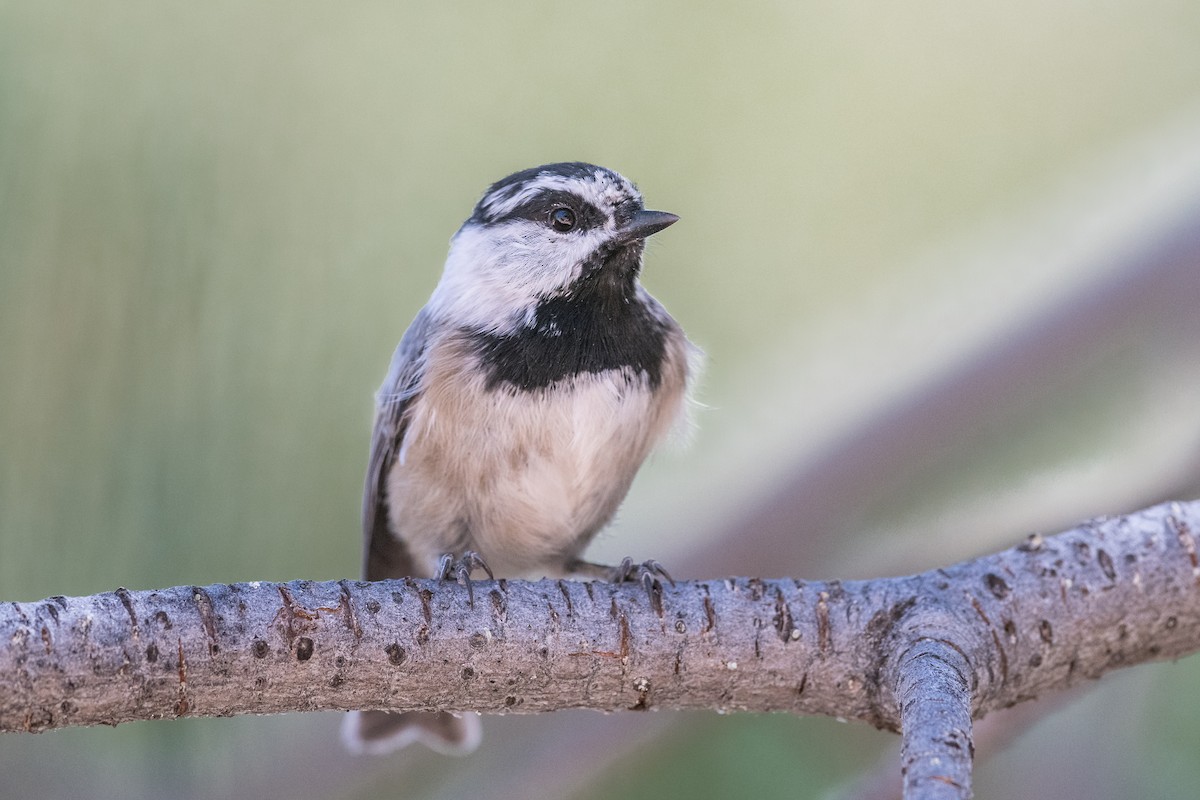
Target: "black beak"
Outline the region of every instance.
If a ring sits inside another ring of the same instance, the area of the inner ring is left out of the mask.
[[[643,239],[668,227],[680,219],[677,215],[668,212],[647,210],[639,210],[630,221],[618,231],[618,238],[622,243]]]

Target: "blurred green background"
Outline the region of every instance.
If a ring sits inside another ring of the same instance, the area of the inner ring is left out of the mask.
[[[1119,0],[1105,3],[756,3],[722,7],[693,4],[109,3],[0,2],[0,600],[185,584],[355,576],[359,562],[358,506],[374,390],[400,335],[435,285],[448,240],[487,183],[518,169],[553,160],[593,160],[637,180],[650,206],[680,213],[683,222],[653,241],[644,280],[709,354],[691,449],[659,455],[641,474],[618,522],[591,553],[699,563],[710,576],[755,568],[739,524],[789,494],[789,476],[821,474],[830,484],[824,516],[798,515],[804,557],[762,557],[780,576],[861,577],[928,568],[1099,514],[1119,512],[1200,488],[1200,301],[1188,236],[1200,230],[1200,3]],[[487,721],[484,748],[465,762],[413,752],[382,760],[353,760],[339,750],[336,715],[173,721],[0,738],[0,797],[514,797],[829,796],[869,771],[892,737],[825,719],[671,714],[607,717],[576,713]],[[998,758],[979,748],[978,794],[994,797],[1190,797],[1200,779],[1195,714],[1172,698],[1200,691],[1196,660],[1120,672],[1038,723]],[[889,452],[902,469],[856,470],[844,481],[822,466],[856,436],[870,441],[896,410],[936,407],[954,408],[954,436],[919,436]],[[1022,373],[970,407],[946,401],[1005,346],[1025,354],[1012,363],[1070,366]],[[1073,315],[1093,326],[1043,362],[1041,332]],[[1129,290],[1142,300],[1096,321],[1086,298]],[[1163,241],[1183,242],[1182,269],[1149,269]],[[1156,314],[1154,290],[1185,305]]]

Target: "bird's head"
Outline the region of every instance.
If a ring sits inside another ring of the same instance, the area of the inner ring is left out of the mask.
[[[644,209],[642,196],[632,183],[614,171],[590,164],[571,162],[545,165],[515,173],[490,186],[453,239],[443,276],[430,305],[459,324],[495,333],[505,333],[528,323],[540,302],[594,291],[608,299],[633,298],[646,238],[677,221],[675,214]]]

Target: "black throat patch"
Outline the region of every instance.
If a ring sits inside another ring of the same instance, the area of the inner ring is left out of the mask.
[[[631,270],[620,269],[611,263],[586,275],[569,293],[543,300],[537,306],[532,324],[505,335],[474,331],[470,334],[487,376],[487,389],[495,389],[506,384],[523,391],[533,391],[578,374],[629,368],[635,376],[645,375],[652,389],[661,382],[667,326],[638,296],[636,288],[636,266]],[[626,257],[640,258],[640,251],[629,252]]]

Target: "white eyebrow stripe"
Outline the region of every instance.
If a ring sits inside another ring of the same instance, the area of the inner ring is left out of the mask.
[[[513,192],[511,186],[498,196],[485,198],[483,205],[487,215],[494,217],[500,217],[509,213],[540,193],[557,190],[574,192],[582,188],[581,182],[554,175],[539,175],[538,177],[524,184],[519,184],[520,188]]]
[[[627,180],[598,169],[590,178],[571,178],[550,174],[541,174],[514,190],[510,186],[493,197],[484,197],[483,207],[487,216],[495,218],[504,216],[539,194],[548,191],[562,191],[574,194],[600,209],[605,210],[626,199],[641,199],[641,195]]]

